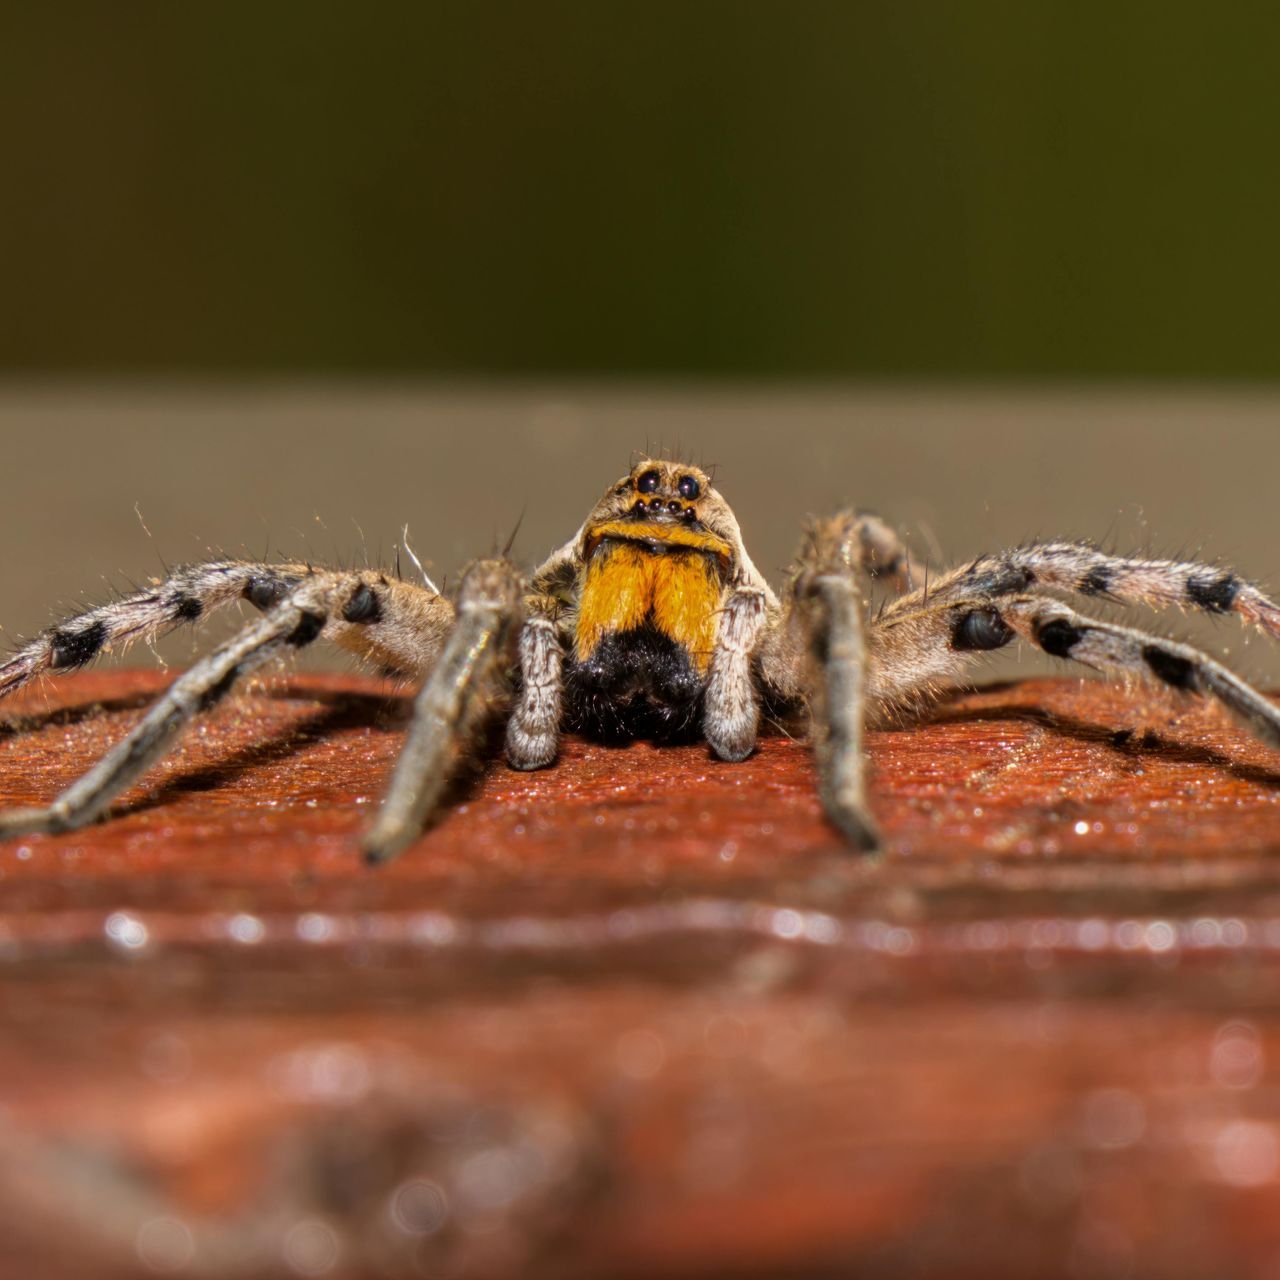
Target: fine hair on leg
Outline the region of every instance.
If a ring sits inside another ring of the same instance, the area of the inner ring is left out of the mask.
[[[767,602],[762,591],[743,587],[732,591],[722,608],[717,638],[710,661],[703,705],[703,733],[714,754],[725,761],[742,761],[755,749],[759,717],[759,707],[752,674],[752,657],[767,616]]]
[[[1176,692],[1213,697],[1263,741],[1280,747],[1280,708],[1221,663],[1192,647],[1135,628],[1086,617],[1055,598],[1028,595],[991,601],[988,597],[940,604],[916,614],[878,625],[873,631],[873,696],[887,706],[907,706],[952,684],[972,658],[1007,645],[1017,636],[1049,655],[1078,662],[1109,675],[1153,681]]]
[[[506,727],[506,757],[512,767],[519,770],[532,770],[546,767],[555,761],[558,749],[563,702],[562,689],[563,650],[554,618],[554,601],[540,601],[532,608],[521,629],[518,646],[520,689]]]
[[[1052,591],[1157,607],[1173,607],[1220,616],[1234,614],[1243,622],[1280,640],[1280,606],[1230,569],[1199,562],[1114,556],[1086,543],[1044,541],[979,558],[929,584],[927,591],[917,591],[887,605],[885,619],[929,605],[942,605],[958,600],[989,599]]]

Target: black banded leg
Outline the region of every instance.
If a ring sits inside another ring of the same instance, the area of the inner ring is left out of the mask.
[[[479,725],[510,659],[510,640],[521,615],[521,581],[513,568],[504,561],[479,561],[468,570],[461,582],[456,620],[439,659],[417,697],[413,720],[378,815],[362,842],[365,860],[372,863],[388,861],[419,836],[445,790],[462,749]]]
[[[265,611],[280,603],[293,588],[314,572],[304,564],[263,564],[245,561],[215,561],[178,567],[152,586],[84,611],[66,619],[24,643],[0,663],[0,697],[12,693],[39,675],[83,668],[109,649],[121,650],[137,640],[153,640],[179,626],[194,623],[228,603],[244,600]]]
[[[1049,590],[1159,607],[1175,607],[1221,616],[1234,614],[1243,622],[1280,640],[1280,607],[1255,586],[1228,569],[1199,562],[1135,558],[1112,555],[1086,543],[1048,542],[1033,544],[982,557],[931,582],[927,592],[917,592],[891,604],[886,611],[886,619],[933,606],[985,599],[990,601]]]
[[[759,710],[752,674],[752,658],[767,617],[767,603],[763,591],[741,587],[732,592],[723,606],[715,647],[711,657],[703,704],[703,730],[705,738],[716,756],[727,761],[739,761],[747,758],[756,747]]]
[[[1084,664],[1104,672],[1153,680],[1176,691],[1213,697],[1253,733],[1271,746],[1280,746],[1280,710],[1261,693],[1217,661],[1193,647],[1154,636],[1138,629],[1090,619],[1055,601],[1032,597],[1011,601],[1000,613],[1014,631],[1048,654]]]
[[[17,810],[0,815],[0,839],[35,832],[57,832],[75,830],[101,817],[115,798],[150,768],[193,717],[219,703],[242,676],[257,668],[279,652],[311,644],[323,631],[331,600],[339,589],[333,578],[317,575],[295,590],[263,619],[256,621],[174,681],[131,732],[102,758],[89,772],[65,789],[48,807]]]
[[[552,764],[557,756],[562,710],[562,679],[563,649],[553,618],[549,610],[528,617],[521,628],[518,648],[521,688],[506,727],[506,755],[511,767],[520,770],[535,770]]]
[[[867,809],[865,743],[867,652],[864,640],[861,597],[856,579],[850,574],[816,573],[797,582],[795,606],[808,644],[813,678],[810,701],[820,793],[828,816],[856,848],[868,853],[879,848],[879,833]]]
[[[985,599],[947,603],[909,616],[880,620],[872,630],[873,666],[872,695],[883,710],[908,707],[956,682],[971,659],[1009,644],[1017,636],[1054,657],[1075,661],[1104,673],[1151,680],[1178,691],[1214,697],[1264,742],[1280,747],[1280,710],[1258,691],[1213,658],[1193,648],[1134,628],[1088,618],[1051,597],[1023,596],[1000,601]]]

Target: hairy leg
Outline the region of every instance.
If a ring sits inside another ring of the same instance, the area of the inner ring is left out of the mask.
[[[1107,674],[1152,680],[1177,691],[1215,698],[1263,741],[1280,747],[1280,711],[1258,691],[1214,659],[1189,646],[1155,636],[1139,629],[1105,622],[1082,615],[1056,599],[1031,595],[993,601],[982,598],[938,604],[909,617],[881,620],[872,631],[872,696],[884,707],[902,709],[954,682],[975,655],[1005,646],[1018,636],[1052,656],[1076,661]]]
[[[153,639],[182,625],[199,621],[221,606],[243,599],[264,612],[278,605],[300,584],[330,572],[301,564],[266,564],[244,561],[219,561],[180,567],[151,587],[74,615],[37,635],[0,663],[0,697],[12,693],[39,675],[84,667],[109,649],[123,649],[135,641]],[[452,621],[452,606],[439,595],[372,570],[339,575],[352,584],[352,595],[341,610],[326,620],[324,637],[376,665],[409,675],[424,674]]]
[[[320,636],[330,615],[344,607],[354,594],[349,580],[341,576],[316,574],[298,586],[263,618],[252,623],[173,682],[130,733],[104,756],[95,767],[65,790],[49,806],[0,813],[0,838],[37,831],[52,832],[74,830],[102,816],[112,801],[156,762],[192,718],[220,703],[240,678],[282,651],[304,647]]]
[[[710,661],[703,703],[703,733],[715,755],[724,760],[737,761],[745,759],[755,748],[759,717],[759,709],[752,676],[752,656],[767,616],[767,602],[763,592],[745,587],[734,590],[723,605],[715,644]]]
[[[562,712],[562,682],[563,648],[555,620],[556,602],[548,597],[532,597],[526,604],[527,617],[520,632],[518,653],[521,687],[506,726],[506,755],[511,767],[521,770],[533,770],[552,764],[557,756]]]
[[[516,570],[504,560],[487,560],[474,563],[461,580],[456,622],[433,669],[417,697],[413,720],[380,811],[362,843],[365,859],[371,863],[388,861],[420,834],[452,775],[458,759],[492,706],[512,657],[510,650],[522,614],[521,580]]]
[[[805,701],[809,706],[821,797],[832,821],[857,848],[870,852],[880,840],[867,806],[864,736],[868,655],[864,631],[864,577],[874,574],[886,547],[867,535],[869,517],[846,513],[814,523],[808,530],[797,557],[797,568],[779,611],[764,626],[755,656],[765,691],[783,701]],[[904,552],[893,573],[906,573]]]
[[[951,572],[922,589],[891,603],[885,610],[884,619],[957,600],[994,599],[1046,589],[1160,607],[1172,606],[1219,615],[1233,613],[1246,623],[1280,639],[1280,606],[1230,570],[1197,562],[1117,557],[1084,543],[1036,543],[982,558]]]

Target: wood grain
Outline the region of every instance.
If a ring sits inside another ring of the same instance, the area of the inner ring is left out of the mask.
[[[367,871],[353,852],[405,728],[406,699],[377,682],[320,676],[259,684],[201,725],[105,826],[0,848],[0,1274],[288,1276],[882,1275],[1270,1276],[1280,1247],[1280,759],[1199,705],[1136,700],[1112,686],[1040,681],[962,696],[924,725],[871,735],[876,813],[891,847],[874,863],[847,855],[821,817],[805,743],[774,735],[743,765],[714,763],[702,747],[609,749],[572,739],[556,769],[525,776],[495,762],[462,784],[440,825],[389,868]],[[0,800],[8,806],[47,799],[128,728],[162,680],[152,672],[68,678],[13,704],[0,736]]]

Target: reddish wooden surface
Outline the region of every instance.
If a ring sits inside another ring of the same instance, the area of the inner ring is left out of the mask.
[[[1202,708],[1136,704],[1115,688],[1040,681],[959,698],[923,727],[872,735],[877,812],[892,848],[875,864],[845,855],[820,817],[805,744],[772,736],[745,765],[715,764],[702,748],[609,750],[573,740],[556,770],[521,776],[496,763],[464,785],[443,823],[389,869],[365,870],[350,839],[371,810],[404,728],[405,701],[373,682],[315,677],[260,686],[196,729],[177,756],[122,802],[122,817],[92,831],[0,845],[0,1272],[3,1276],[848,1275],[1275,1276],[1280,1258],[1280,759]],[[82,675],[14,704],[0,736],[0,802],[46,799],[137,718],[157,675]]]

